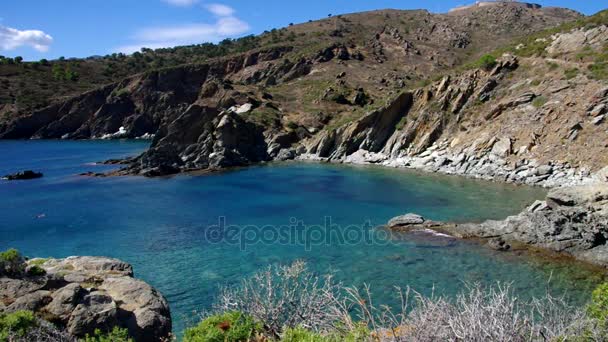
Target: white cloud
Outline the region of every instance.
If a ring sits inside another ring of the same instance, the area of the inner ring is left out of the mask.
[[[231,16],[234,14],[235,10],[232,8],[223,4],[213,3],[214,4],[209,4],[205,6],[206,9],[213,14],[217,16],[224,17]]]
[[[29,46],[41,52],[47,52],[53,41],[52,37],[44,32],[39,30],[20,30],[0,25],[0,50],[12,50],[22,46]]]
[[[167,3],[175,6],[188,7],[193,5],[199,2],[198,0],[162,0]]]
[[[159,48],[193,44],[198,44],[206,42],[217,42],[226,38],[242,34],[250,30],[249,24],[241,20],[234,15],[235,11],[231,7],[220,4],[211,4],[204,7],[211,13],[217,17],[214,23],[201,23],[187,24],[172,26],[144,28],[136,32],[132,37],[136,43],[126,45],[115,49],[119,52],[128,53],[132,53],[139,50],[143,47],[155,49]]]

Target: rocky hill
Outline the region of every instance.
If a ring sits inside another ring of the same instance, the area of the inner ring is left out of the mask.
[[[255,47],[240,54],[228,49],[227,55],[197,63],[143,72],[40,109],[9,111],[16,104],[5,105],[0,120],[0,138],[60,138],[69,139],[155,136],[150,150],[132,161],[121,173],[153,176],[197,169],[230,167],[277,159],[318,159],[345,162],[371,162],[486,178],[546,185],[583,182],[606,164],[604,114],[606,106],[606,13],[587,18],[569,10],[500,2],[487,6],[475,6],[440,15],[421,11],[386,10],[337,16],[270,32],[250,39]]]

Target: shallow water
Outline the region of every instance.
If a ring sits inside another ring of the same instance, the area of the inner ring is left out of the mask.
[[[115,167],[91,164],[101,160],[139,154],[147,147],[146,142],[120,141],[0,141],[0,175],[26,169],[44,172],[45,178],[23,182],[0,182],[0,248],[16,247],[29,256],[103,255],[122,259],[133,264],[137,276],[157,287],[170,302],[174,320],[174,331],[179,333],[196,311],[208,309],[219,285],[229,284],[270,264],[303,259],[318,273],[332,272],[347,284],[371,284],[378,302],[393,303],[393,286],[410,286],[423,293],[457,294],[466,282],[493,284],[498,281],[512,283],[517,294],[525,298],[543,294],[547,288],[558,294],[566,293],[573,303],[582,303],[602,277],[577,264],[559,263],[495,252],[474,243],[419,234],[393,236],[387,241],[385,232],[374,227],[397,215],[413,211],[434,220],[470,220],[499,219],[518,212],[528,204],[544,196],[542,189],[491,183],[387,168],[298,163],[272,164],[207,175],[185,175],[169,178],[147,179],[138,177],[92,178],[75,176],[84,171],[102,172]],[[288,232],[304,231],[303,239],[290,241]],[[216,229],[222,222],[226,224],[223,230]]]

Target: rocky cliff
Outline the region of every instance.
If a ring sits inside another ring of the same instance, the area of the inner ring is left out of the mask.
[[[95,330],[110,331],[116,326],[128,329],[129,334],[137,341],[157,341],[170,336],[172,324],[169,306],[165,298],[159,292],[143,281],[133,278],[132,266],[119,260],[96,257],[71,257],[64,259],[33,259],[26,261],[18,255],[10,261],[0,262],[0,313],[10,313],[22,310],[32,311],[39,317],[52,323],[72,337],[81,338],[88,334],[93,334]]]
[[[563,9],[548,9],[501,3],[495,6],[475,8],[458,14],[434,14],[424,11],[403,11],[387,10],[345,15],[298,25],[267,33],[255,39],[261,46],[242,53],[208,60],[204,63],[186,65],[141,73],[38,110],[13,113],[3,111],[0,117],[0,138],[62,138],[66,139],[155,137],[150,150],[135,160],[124,172],[153,176],[197,169],[229,167],[276,159],[282,160],[307,155],[338,161],[347,161],[367,153],[380,153],[376,161],[423,153],[434,144],[445,140],[449,136],[482,123],[470,120],[475,104],[497,103],[509,94],[498,92],[512,82],[505,80],[516,66],[517,60],[504,61],[496,70],[455,72],[455,67],[511,40],[580,17],[577,13]],[[454,74],[431,87],[419,87],[430,75]],[[488,120],[492,122],[505,111],[527,103],[508,104]],[[485,133],[495,137],[494,132],[475,132],[476,139]],[[492,142],[479,143],[491,146]]]

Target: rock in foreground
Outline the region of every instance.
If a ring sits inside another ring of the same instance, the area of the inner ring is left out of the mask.
[[[143,281],[133,278],[132,266],[119,260],[99,257],[70,257],[65,259],[33,259],[24,264],[9,271],[5,268],[0,269],[0,312],[8,313],[23,310],[28,310],[66,330],[71,336],[80,337],[93,333],[95,329],[110,330],[116,326],[127,328],[130,335],[137,341],[157,341],[170,336],[172,325],[169,307],[166,300],[159,292]]]
[[[3,179],[12,181],[15,180],[28,180],[35,179],[43,177],[43,173],[35,172],[31,170],[25,170],[27,171],[20,172],[13,174],[7,175],[2,177]]]

